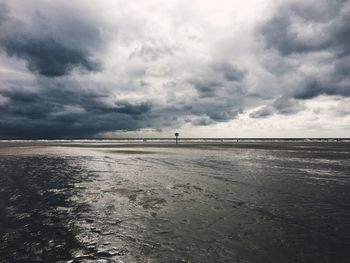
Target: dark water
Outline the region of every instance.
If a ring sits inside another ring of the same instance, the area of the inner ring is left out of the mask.
[[[350,262],[350,144],[345,142],[321,143],[241,143],[183,144],[178,146],[163,144],[61,143],[2,143],[0,147],[0,262],[263,262]]]

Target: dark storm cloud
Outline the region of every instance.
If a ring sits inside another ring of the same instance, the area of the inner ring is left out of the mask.
[[[98,93],[85,92],[80,89],[74,90],[69,90],[59,85],[53,85],[46,89],[41,89],[39,94],[34,95],[32,101],[26,97],[29,93],[21,90],[1,92],[1,96],[7,96],[11,101],[6,106],[0,109],[1,118],[0,121],[0,134],[2,137],[51,138],[70,137],[93,136],[97,133],[102,132],[118,130],[136,130],[148,126],[148,115],[151,110],[151,104],[147,102],[135,103],[120,101],[109,107],[105,106],[101,107],[101,99],[108,98],[106,93],[102,92]]]
[[[273,16],[273,17],[260,27],[260,32],[264,37],[267,47],[276,49],[283,55],[290,55],[294,53],[299,53],[325,50],[329,50],[339,55],[344,55],[349,53],[350,30],[348,25],[350,21],[350,14],[346,12],[346,8],[349,2],[345,0],[338,0],[332,1],[320,0],[316,5],[311,1],[295,1],[286,4],[282,4]]]
[[[141,115],[147,113],[151,110],[151,104],[149,103],[145,103],[145,102],[138,104],[134,104],[134,105],[128,102],[118,102],[117,105],[116,111],[119,113],[121,113],[129,115]]]
[[[65,18],[63,13],[61,20],[57,20],[52,21],[38,12],[34,12],[31,23],[26,23],[12,16],[9,8],[2,2],[3,11],[0,11],[0,49],[4,50],[8,56],[23,59],[26,63],[29,70],[38,74],[49,77],[55,77],[67,75],[74,69],[77,68],[87,71],[100,71],[101,67],[100,63],[93,59],[89,52],[84,47],[89,47],[89,40],[95,42],[99,32],[91,26],[90,30],[88,25],[81,21],[74,21],[69,18]],[[66,20],[70,20],[71,24],[67,24]],[[53,21],[55,26],[50,26]],[[73,36],[75,30],[77,34]],[[74,41],[69,40],[73,37]]]
[[[227,61],[219,61],[208,65],[205,69],[203,74],[196,76],[189,82],[197,92],[198,98],[194,99],[182,109],[182,113],[184,116],[189,115],[195,116],[191,122],[194,126],[204,126],[219,122],[226,122],[236,118],[239,114],[243,113],[244,97],[246,95],[245,88],[244,79],[246,72],[232,65]]]
[[[6,106],[1,109],[2,119],[11,119],[15,120],[18,116],[19,119],[26,119],[29,121],[33,119],[45,119],[47,115],[54,110],[54,106],[50,102],[46,101],[44,97],[38,95],[38,94],[14,87],[12,87],[9,89],[4,91],[0,91],[1,95],[10,99],[10,102]]]
[[[214,63],[208,67],[206,74],[198,76],[190,82],[194,87],[198,93],[201,98],[214,98],[229,94],[233,91],[235,91],[237,95],[242,87],[241,83],[243,80],[246,73],[243,71],[238,69],[227,62],[217,62],[219,63]]]
[[[152,83],[138,87],[130,86],[130,80],[125,81],[126,85],[116,83],[114,88],[110,87],[106,88],[100,87],[98,83],[90,84],[95,88],[89,89],[85,88],[83,84],[73,78],[44,78],[40,76],[51,77],[68,76],[74,69],[81,69],[87,71],[100,71],[100,66],[92,56],[94,50],[99,49],[100,43],[99,24],[90,22],[83,13],[65,14],[65,8],[50,16],[51,8],[44,10],[39,6],[30,19],[24,19],[16,14],[16,10],[8,10],[1,13],[1,23],[0,47],[11,58],[18,58],[24,60],[29,70],[36,73],[37,82],[34,91],[27,91],[18,87],[10,86],[6,83],[1,95],[10,100],[1,110],[1,136],[39,136],[52,137],[79,136],[91,136],[97,133],[119,130],[135,130],[148,127],[159,129],[170,127],[180,126],[186,118],[194,125],[208,125],[218,122],[225,122],[233,119],[243,112],[244,102],[244,83],[246,72],[233,65],[233,61],[221,60],[203,66],[204,73],[190,76],[186,84],[197,90],[197,95],[183,102],[171,102],[167,105],[160,104],[156,105],[152,102],[153,98],[140,98],[136,101],[120,100],[114,94],[113,90],[118,90],[120,94],[140,88],[149,89]],[[179,51],[176,46],[165,40],[159,40],[151,38],[142,42],[129,56],[130,63],[140,63],[132,59],[139,56],[146,62],[160,61],[165,57],[174,57]],[[128,69],[128,78],[137,78],[146,76],[148,68],[141,65]],[[177,89],[175,82],[168,82],[172,84],[163,88],[171,90]],[[16,125],[16,133],[9,133]],[[142,71],[142,74],[133,74],[137,71]]]
[[[310,80],[305,80],[305,81],[301,86],[296,88],[293,92],[293,97],[297,99],[301,99],[303,100],[307,99],[311,99],[320,95],[338,95],[346,97],[350,97],[350,83],[338,83],[334,81],[321,81],[316,79],[312,79]]]
[[[300,103],[300,102],[292,98],[284,97],[280,97],[273,102],[272,105],[276,110],[278,113],[288,115],[296,113],[304,109],[304,108]]]
[[[241,108],[235,109],[233,106],[231,110],[230,108],[228,109],[220,108],[220,110],[212,111],[213,112],[208,112],[208,116],[213,120],[218,122],[222,122],[231,120],[235,118],[241,113],[243,113],[243,111]]]
[[[275,114],[290,115],[298,113],[300,111],[304,110],[305,108],[299,101],[293,98],[283,96],[278,98],[271,103],[254,112],[250,113],[249,117],[258,119],[259,118],[266,118],[270,116]]]
[[[207,99],[199,102],[194,100],[190,105],[187,105],[181,109],[176,110],[179,116],[186,116],[190,115],[194,116],[198,116],[198,118],[194,118],[193,124],[198,125],[201,123],[204,125],[208,125],[210,123],[222,122],[226,122],[236,118],[239,114],[243,113],[242,104],[240,101],[231,99],[229,97],[225,98],[221,97],[216,97],[215,99],[211,98],[207,98]],[[199,121],[198,123],[198,119],[202,119],[206,122]],[[206,117],[209,120],[205,120]]]
[[[280,65],[276,68],[268,67],[269,71],[277,76],[281,76],[280,67],[288,69],[281,72],[295,81],[283,89],[283,97],[289,97],[302,100],[312,99],[321,95],[336,95],[346,97],[350,96],[350,80],[349,76],[350,68],[350,14],[349,1],[342,0],[330,1],[323,0],[316,3],[312,1],[294,1],[286,3],[282,3],[271,18],[263,24],[259,26],[258,32],[263,38],[265,44],[269,51],[277,51],[279,57],[274,54],[274,61],[267,63],[273,65]],[[308,63],[315,67],[328,69],[323,71],[315,71],[311,73],[303,73],[302,66]],[[285,61],[295,61],[289,65]],[[264,109],[263,113],[268,111]]]
[[[53,39],[37,39],[18,36],[16,39],[3,39],[0,44],[6,51],[9,56],[14,56],[25,60],[30,71],[49,77],[55,77],[69,74],[73,69],[78,67],[90,71],[100,71],[100,65],[91,59],[89,54],[85,51],[68,48]]]
[[[88,109],[96,112],[103,113],[118,113],[135,116],[140,115],[147,114],[145,113],[151,112],[150,111],[152,107],[151,103],[147,102],[135,103],[131,103],[127,101],[121,101],[119,102],[114,102],[116,103],[112,106],[100,105],[99,104],[95,105],[88,105]]]
[[[215,80],[195,80],[193,83],[194,86],[198,93],[201,98],[216,97],[217,95],[217,90],[219,90],[222,85],[222,83],[218,82]]]
[[[14,101],[24,102],[24,103],[28,102],[32,102],[36,101],[39,97],[38,96],[35,92],[28,91],[23,89],[18,89],[10,87],[8,90],[5,90],[1,91],[0,89],[0,95],[1,95],[10,99]]]
[[[268,106],[264,106],[264,107],[258,110],[251,113],[250,114],[249,116],[252,118],[258,119],[261,118],[266,118],[274,114],[275,112],[274,108],[269,105]]]
[[[347,6],[348,1],[331,1],[321,0],[314,4],[311,0],[283,1],[273,14],[254,31],[255,19],[248,21],[251,26],[241,25],[248,30],[231,30],[219,21],[208,27],[203,26],[216,17],[211,17],[209,8],[205,2],[202,8],[208,8],[208,16],[181,17],[183,24],[172,17],[175,13],[161,4],[154,14],[141,1],[138,8],[130,7],[127,1],[123,2],[125,10],[121,11],[111,2],[90,1],[88,5],[83,1],[54,1],[34,0],[29,5],[26,1],[12,0],[0,4],[0,137],[87,137],[106,132],[121,131],[133,131],[145,128],[159,129],[192,126],[205,126],[231,121],[248,112],[251,118],[267,118],[273,115],[295,115],[305,109],[305,100],[313,99],[320,95],[334,95],[350,97],[349,10]],[[258,38],[263,42],[254,42]]]

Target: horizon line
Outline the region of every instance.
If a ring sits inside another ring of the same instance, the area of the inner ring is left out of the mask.
[[[350,140],[350,137],[179,137],[179,140]],[[30,140],[98,140],[96,141],[103,140],[160,140],[175,140],[175,136],[173,137],[125,137],[107,138],[85,137],[64,137],[60,138],[60,137],[54,138],[56,137],[49,138],[39,137],[29,138],[31,137],[25,138],[0,138],[0,141],[6,141],[15,140],[19,141]]]

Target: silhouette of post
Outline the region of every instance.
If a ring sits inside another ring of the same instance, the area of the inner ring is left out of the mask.
[[[176,144],[178,144],[178,139],[179,133],[175,133],[176,140]]]

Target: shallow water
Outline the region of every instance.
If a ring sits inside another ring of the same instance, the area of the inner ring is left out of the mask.
[[[233,143],[183,144],[178,146],[163,144],[67,143],[13,143],[0,143],[0,262],[279,262],[350,262],[350,143]]]

